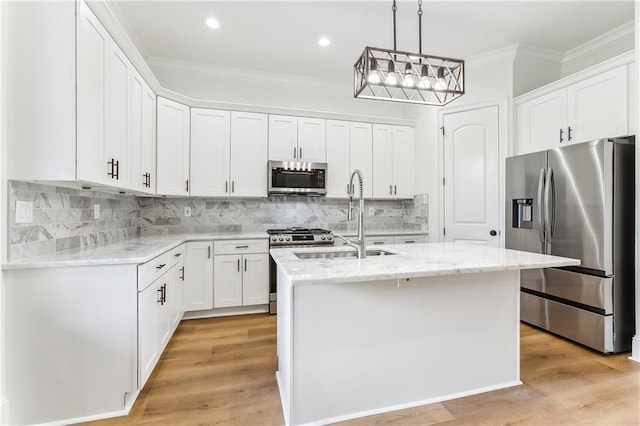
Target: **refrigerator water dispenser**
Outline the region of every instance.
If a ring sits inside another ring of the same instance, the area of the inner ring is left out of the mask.
[[[533,229],[533,198],[523,198],[519,199],[512,199],[512,228],[518,228]]]

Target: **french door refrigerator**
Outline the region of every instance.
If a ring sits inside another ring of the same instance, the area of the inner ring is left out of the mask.
[[[635,234],[634,215],[635,197],[634,172],[635,150],[634,137],[613,139],[604,139],[508,158],[506,164],[506,248],[581,259],[580,267],[555,268],[521,271],[521,320],[605,353],[630,351],[635,324],[634,301],[634,240]]]

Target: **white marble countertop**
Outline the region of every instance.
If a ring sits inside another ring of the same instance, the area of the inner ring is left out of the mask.
[[[293,253],[333,251],[355,251],[350,247],[314,248],[283,248],[271,249],[270,253],[275,261],[291,279],[292,285],[325,284],[442,275],[555,267],[580,265],[580,260],[473,244],[457,243],[427,243],[406,245],[398,244],[379,246],[369,246],[368,249],[391,251],[398,254],[389,256],[370,256],[365,259],[343,258],[321,259],[300,259]]]
[[[51,255],[3,264],[2,269],[8,270],[56,267],[122,264],[139,264],[144,263],[187,241],[203,241],[237,239],[267,239],[269,235],[265,232],[257,232],[253,233],[190,234],[159,236],[152,236],[126,240],[88,249],[77,249],[61,252]]]

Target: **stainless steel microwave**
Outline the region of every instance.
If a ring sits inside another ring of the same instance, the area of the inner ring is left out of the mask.
[[[268,193],[279,195],[303,195],[318,196],[326,194],[326,179],[327,163],[321,163],[299,162],[293,161],[269,161]]]

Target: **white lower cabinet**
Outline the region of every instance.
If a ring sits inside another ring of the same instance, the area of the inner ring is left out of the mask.
[[[184,271],[183,261],[184,245],[181,245],[149,262],[139,266],[138,299],[138,390],[143,388],[180,321],[184,313],[183,283]],[[140,281],[145,280],[148,275],[149,265],[154,268],[163,271],[149,284]]]
[[[221,308],[267,304],[269,293],[269,267],[268,240],[246,240],[220,241],[214,243],[214,291],[213,308]]]
[[[213,308],[213,242],[208,241],[204,242],[187,242],[186,245],[184,265],[184,303],[186,311],[190,311],[207,310]]]

